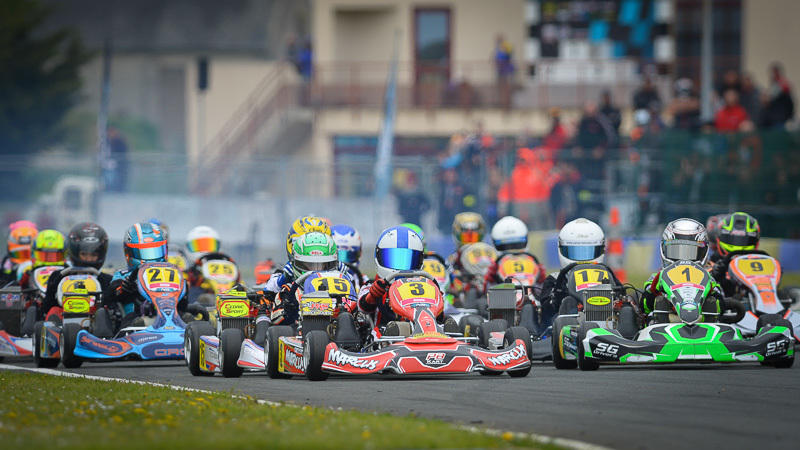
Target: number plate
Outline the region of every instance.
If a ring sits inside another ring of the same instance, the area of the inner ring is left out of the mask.
[[[46,266],[35,269],[34,274],[34,279],[37,286],[43,293],[46,289],[47,283],[51,274],[56,271],[63,269],[63,266]]]
[[[604,279],[611,281],[612,279],[607,270],[594,268],[592,269],[584,269],[574,270],[573,277],[577,291],[583,290],[602,284]]]
[[[343,278],[327,277],[320,277],[311,280],[311,284],[315,291],[326,291],[332,295],[350,295],[352,290],[351,283],[347,280]]]
[[[776,271],[776,266],[772,258],[759,258],[755,259],[745,258],[736,258],[735,263],[738,270],[744,275],[748,277],[774,276]]]
[[[672,284],[677,285],[688,283],[699,286],[704,286],[706,278],[709,275],[705,271],[700,269],[697,267],[689,265],[679,265],[669,270],[666,274]]]
[[[445,278],[446,274],[446,269],[444,265],[440,261],[433,259],[423,260],[423,264],[421,270],[429,274],[438,279]]]
[[[176,291],[180,290],[181,274],[175,267],[164,267],[158,266],[156,267],[147,267],[143,278],[146,290],[160,292],[171,291]]]
[[[231,283],[235,282],[238,276],[238,269],[234,263],[230,261],[220,260],[211,260],[204,263],[203,268],[203,273],[204,277],[220,282],[227,283]]]

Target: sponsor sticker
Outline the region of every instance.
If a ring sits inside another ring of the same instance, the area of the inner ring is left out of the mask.
[[[594,296],[587,299],[587,303],[594,306],[603,306],[608,304],[612,301],[609,298],[605,297],[598,296]]]

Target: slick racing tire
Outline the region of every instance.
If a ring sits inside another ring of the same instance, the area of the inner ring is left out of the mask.
[[[599,324],[588,322],[583,322],[578,329],[578,355],[577,359],[578,363],[578,368],[582,371],[593,371],[598,370],[600,364],[595,361],[586,358],[585,355],[583,342],[589,329],[599,328]]]
[[[291,336],[295,334],[291,327],[278,325],[279,326],[272,326],[267,329],[266,337],[264,345],[265,361],[266,370],[269,378],[274,379],[291,378],[291,375],[286,375],[279,371],[279,338]]]
[[[304,336],[303,343],[303,356],[306,378],[310,381],[323,381],[328,379],[329,374],[322,369],[322,365],[324,361],[326,348],[330,341],[329,335],[325,331],[314,330]]]
[[[552,330],[553,330],[551,339],[552,341],[552,358],[556,369],[573,369],[577,368],[577,360],[566,360],[562,354],[561,337],[561,333],[563,328],[568,325],[578,325],[578,321],[576,317],[566,316],[559,316],[554,321]]]
[[[794,330],[791,322],[783,318],[778,314],[764,314],[757,320],[757,332],[760,333],[763,327],[778,326],[786,327],[790,330]],[[761,365],[768,366],[772,366],[776,368],[792,368],[794,361],[794,354],[792,357],[777,361],[769,362],[761,361]]]
[[[57,367],[60,361],[55,358],[43,358],[41,355],[41,348],[43,340],[43,329],[44,321],[39,321],[34,324],[33,341],[33,349],[34,363],[37,368],[50,368]]]
[[[192,315],[194,320],[209,321],[210,318],[208,309],[197,303],[193,303],[186,306],[186,312]]]
[[[241,330],[234,328],[222,330],[219,342],[219,355],[220,369],[224,378],[238,378],[243,374],[244,368],[238,366],[238,361],[242,344],[244,337]]]
[[[477,337],[477,330],[478,326],[484,322],[483,318],[477,315],[470,314],[462,317],[459,322],[459,331],[466,337]]]
[[[454,333],[459,333],[460,331],[458,323],[451,317],[447,316],[444,321],[443,327],[445,334]]]
[[[473,288],[465,292],[464,297],[464,309],[472,309],[479,310],[478,301],[478,294],[477,290]]]
[[[508,323],[502,319],[496,319],[489,322],[485,322],[478,325],[476,334],[478,338],[479,346],[483,348],[488,348],[492,332],[504,332],[508,327]]]
[[[719,318],[721,323],[732,324],[739,322],[745,317],[746,311],[745,307],[742,302],[734,298],[724,298],[722,302],[722,313]],[[732,311],[736,314],[726,314],[725,311]]]
[[[621,306],[619,312],[617,330],[624,339],[632,340],[639,330],[635,309],[630,304]]]
[[[266,339],[267,331],[270,326],[270,322],[267,320],[261,320],[256,322],[255,329],[255,335],[253,339],[254,343],[262,347],[263,347]]]
[[[530,334],[538,337],[541,333],[539,332],[539,328],[537,324],[537,318],[536,309],[532,303],[526,302],[522,307],[519,314],[519,326],[526,328]]]
[[[532,352],[532,345],[530,332],[526,328],[517,326],[516,327],[512,327],[506,330],[503,342],[504,349],[514,345],[517,340],[522,340],[526,346],[526,352],[528,353],[529,359]],[[528,375],[531,369],[531,365],[528,365],[526,368],[509,370],[507,372],[510,377],[524,377]]]
[[[67,368],[80,368],[83,363],[83,359],[80,357],[75,355],[74,352],[77,342],[77,338],[78,334],[82,329],[80,325],[76,323],[67,323],[62,327],[59,341],[60,349],[61,363]]]
[[[209,372],[203,371],[200,367],[200,337],[207,335],[214,335],[214,329],[208,322],[196,321],[188,324],[185,330],[184,347],[185,357],[190,373],[194,376],[213,376],[213,372]]]

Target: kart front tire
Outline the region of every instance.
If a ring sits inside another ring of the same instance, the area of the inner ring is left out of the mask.
[[[536,309],[532,303],[526,302],[522,307],[519,314],[519,326],[523,327],[527,329],[531,335],[540,336],[539,327],[537,324]]]
[[[33,341],[33,351],[34,363],[37,368],[52,368],[57,367],[60,361],[55,358],[43,358],[41,355],[41,347],[43,339],[43,335],[42,337],[44,321],[39,321],[34,324]]]
[[[589,329],[598,328],[600,327],[595,323],[585,322],[580,324],[578,330],[578,353],[577,360],[578,368],[582,371],[597,371],[600,364],[593,360],[586,358],[584,348],[583,342]]]
[[[530,331],[523,327],[517,326],[506,329],[504,337],[503,346],[506,348],[515,344],[517,340],[522,340],[525,344],[528,357],[530,358],[532,350],[532,345]],[[524,377],[528,375],[531,370],[532,365],[528,365],[526,368],[509,370],[507,372],[510,377]]]
[[[270,326],[270,322],[267,320],[261,320],[256,322],[255,329],[255,335],[253,341],[259,346],[263,347],[265,343],[267,332]]]
[[[462,316],[459,322],[459,331],[466,337],[477,337],[477,330],[478,326],[484,322],[482,317],[472,314]]]
[[[244,339],[242,331],[236,328],[224,329],[220,335],[219,346],[220,369],[224,378],[238,378],[243,374],[244,368],[238,366],[238,361],[242,343]]]
[[[564,327],[568,325],[578,325],[578,321],[577,318],[568,316],[559,316],[554,320],[552,331],[552,358],[556,369],[573,369],[577,368],[577,360],[566,360],[561,351],[560,341],[561,337],[561,332]]]
[[[639,329],[636,313],[632,305],[624,305],[619,311],[617,330],[623,338],[630,340],[634,338]]]
[[[304,336],[303,343],[303,357],[305,365],[305,372],[306,378],[310,381],[322,381],[326,380],[330,375],[321,368],[324,361],[326,348],[330,341],[330,337],[326,332],[319,330],[314,330]]]
[[[501,320],[493,320],[489,322],[485,322],[478,325],[476,334],[478,338],[479,346],[483,348],[489,348],[489,341],[492,332],[504,332],[509,327],[505,320],[499,319]]]
[[[791,322],[783,318],[778,314],[764,314],[757,320],[757,332],[760,333],[763,327],[774,326],[782,326],[788,328],[789,330],[793,330],[793,326]],[[794,353],[792,356],[778,361],[768,362],[762,361],[760,365],[771,366],[778,368],[791,368],[794,363]]]
[[[266,371],[269,378],[274,379],[291,378],[291,375],[284,374],[278,370],[279,364],[279,338],[291,336],[295,334],[293,329],[288,326],[277,325],[279,326],[272,326],[267,329],[264,345]]]
[[[184,345],[185,358],[190,372],[193,376],[213,376],[213,372],[209,372],[203,371],[200,367],[200,356],[199,352],[200,337],[206,335],[214,335],[214,328],[207,322],[196,321],[188,324],[185,330]]]
[[[83,363],[83,359],[80,357],[75,355],[74,352],[77,342],[77,335],[82,329],[80,325],[76,323],[67,323],[62,327],[59,341],[60,345],[60,349],[61,363],[67,368],[80,368]]]

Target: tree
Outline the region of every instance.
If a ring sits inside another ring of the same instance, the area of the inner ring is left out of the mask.
[[[27,154],[37,151],[59,139],[62,131],[61,122],[65,114],[75,104],[82,83],[79,72],[80,67],[91,59],[92,54],[85,50],[77,34],[72,30],[65,28],[46,33],[38,31],[54,9],[42,5],[36,0],[1,0],[0,5],[0,154]]]

